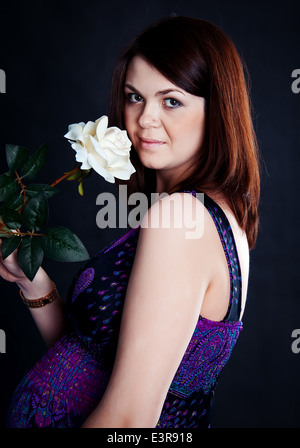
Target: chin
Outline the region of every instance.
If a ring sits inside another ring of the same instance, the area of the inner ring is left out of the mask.
[[[161,165],[161,164],[149,161],[148,159],[148,161],[140,159],[143,166],[149,169],[157,170],[162,169],[165,167]]]
[[[140,162],[141,162],[144,167],[151,169],[157,169],[162,168],[161,163],[158,163],[160,162],[154,160],[153,157],[145,155],[138,154]]]

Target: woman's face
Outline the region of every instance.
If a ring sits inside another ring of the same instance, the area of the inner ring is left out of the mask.
[[[165,175],[174,176],[177,181],[181,174],[193,166],[203,141],[205,126],[205,102],[204,98],[190,94],[171,82],[139,56],[135,56],[130,63],[127,71],[125,83],[125,108],[124,112],[126,129],[140,160],[146,167],[162,171]]]

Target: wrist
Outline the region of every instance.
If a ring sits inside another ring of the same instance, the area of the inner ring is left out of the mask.
[[[25,298],[21,290],[20,291],[20,296],[24,304],[28,306],[30,308],[38,308],[43,307],[51,303],[57,299],[59,295],[55,284],[52,281],[52,288],[50,292],[44,296],[37,299],[31,299],[29,300]]]
[[[41,267],[32,281],[26,278],[21,281],[15,283],[20,289],[24,297],[28,300],[34,300],[46,295],[50,292],[53,286],[53,282],[52,281],[44,270]]]

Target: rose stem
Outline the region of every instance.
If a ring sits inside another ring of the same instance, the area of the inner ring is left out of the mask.
[[[75,167],[72,171],[66,173],[62,176],[53,182],[50,186],[53,187],[71,175],[72,175],[80,169],[80,166]]]

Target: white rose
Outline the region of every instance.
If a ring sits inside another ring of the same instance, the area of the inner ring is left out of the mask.
[[[76,124],[71,124],[68,129],[68,133],[64,135],[70,142],[72,147],[76,152],[76,160],[82,164],[80,169],[87,170],[92,168],[109,182],[114,183],[116,178],[127,180],[136,171],[131,163],[129,155],[131,148],[131,142],[127,136],[127,132],[116,127],[112,127],[108,128],[108,120],[107,116],[103,116],[94,122],[90,121],[86,123],[81,122]]]

